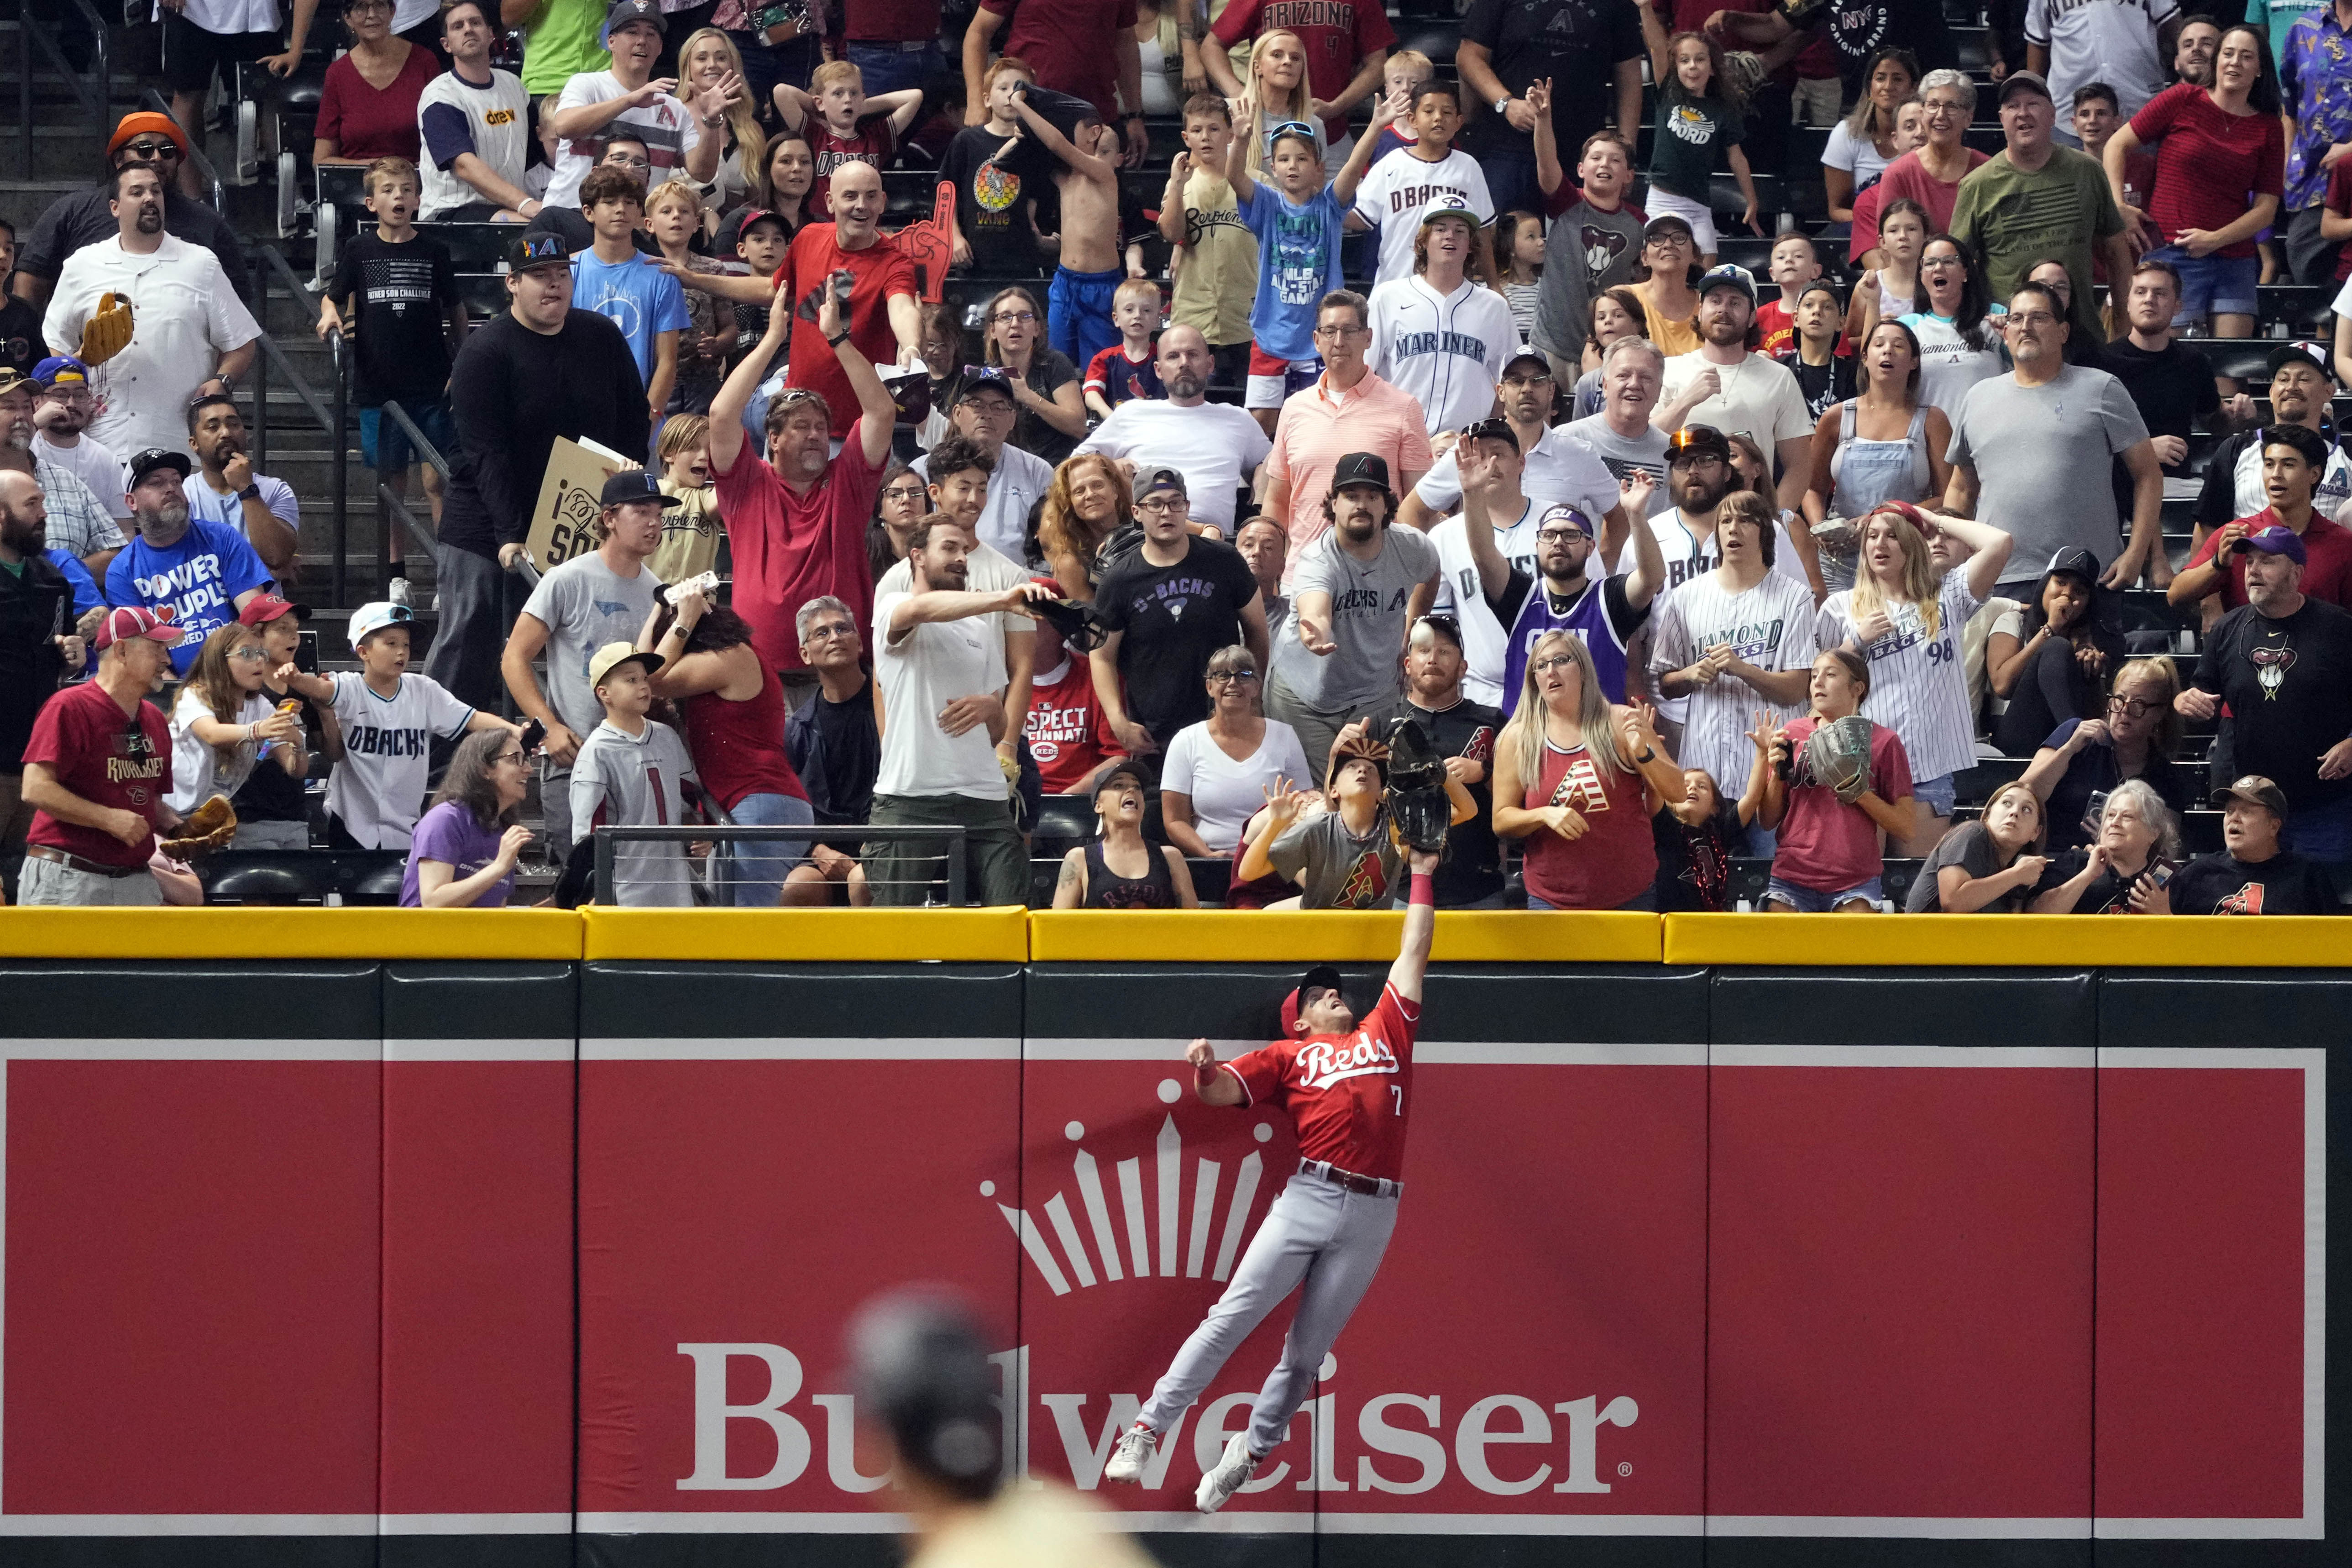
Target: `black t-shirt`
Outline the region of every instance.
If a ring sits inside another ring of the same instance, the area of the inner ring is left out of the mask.
[[[1658,861],[1655,888],[1660,911],[1720,912],[1731,858],[1749,854],[1748,828],[1740,822],[1736,804],[1719,798],[1708,819],[1695,826],[1684,822],[1670,810],[1661,809],[1653,816],[1654,844]]]
[[[308,820],[305,778],[291,774],[266,756],[251,772],[244,784],[234,793],[231,803],[240,821],[301,822]],[[315,706],[309,700],[296,699],[301,702],[300,715],[305,730],[305,748],[314,757],[322,747],[322,730]],[[274,703],[287,700],[293,694],[265,685],[261,693]]]
[[[1832,406],[1855,395],[1855,359],[1849,353],[1834,354],[1827,364],[1814,365],[1804,363],[1799,353],[1793,351],[1773,355],[1774,361],[1789,369],[1795,377],[1805,398],[1810,416],[1816,421]]]
[[[2101,871],[2084,890],[2072,910],[2059,910],[2049,912],[2084,914],[2136,914],[2128,900],[2133,887],[2143,874],[2161,862],[2151,860],[2150,865],[2125,878],[2111,867]],[[2089,849],[2075,849],[2053,858],[2027,902],[2053,890],[2081,873],[2090,859]]]
[[[2275,915],[2336,914],[2343,911],[2326,872],[2315,862],[2285,850],[2257,865],[2242,862],[2225,851],[2195,858],[2179,869],[2168,886],[2171,908],[2176,914]]]
[[[1406,697],[1363,711],[1356,715],[1383,721],[1412,719],[1421,725],[1442,757],[1461,757],[1482,764],[1487,776],[1466,787],[1477,809],[1473,816],[1449,828],[1446,852],[1433,879],[1438,908],[1464,908],[1499,894],[1505,886],[1499,845],[1493,827],[1491,783],[1495,743],[1506,721],[1500,710],[1463,698],[1447,709],[1434,711],[1420,708]]]
[[[2095,831],[2084,826],[2094,796],[2110,793],[2123,781],[2113,745],[2091,745],[2076,754],[2053,788],[2044,810],[2053,850],[2086,847]],[[2190,805],[2190,779],[2169,760],[2151,745],[2140,776],[2175,814],[2184,813]],[[2070,717],[2059,724],[2042,743],[2049,748],[2062,747],[2084,721]]]
[[[1940,900],[1939,871],[1946,867],[1960,867],[1973,879],[1993,875],[2002,869],[1997,847],[1981,821],[1971,821],[1960,826],[1940,841],[1923,864],[1907,894],[1905,910],[1909,913],[1944,912]],[[1975,912],[1994,913],[2023,910],[2032,893],[2021,886],[2007,892]]]
[[[2151,436],[2189,437],[2197,425],[2210,426],[2219,413],[2220,398],[2211,364],[2202,353],[2177,342],[2155,353],[2141,349],[2126,339],[2106,344],[2098,364],[2123,382]],[[2166,468],[2167,476],[2179,477],[2186,472],[2185,463]]]
[[[2221,695],[2232,714],[2230,770],[2237,775],[2260,774],[2276,782],[2294,808],[2336,804],[2352,794],[2352,781],[2319,779],[2319,758],[2352,733],[2352,613],[2308,597],[2295,615],[2272,620],[2249,604],[2224,614],[2209,634],[2192,681],[2199,689]]]
[[[376,406],[387,400],[431,400],[445,396],[451,367],[446,334],[446,308],[459,300],[451,255],[444,243],[421,234],[404,243],[387,243],[372,228],[352,236],[341,248],[329,293],[340,305],[356,300],[356,310],[348,319],[354,329],[354,395],[362,406]]]
[[[1118,658],[1128,714],[1164,748],[1182,727],[1207,719],[1211,708],[1203,682],[1209,658],[1219,649],[1242,642],[1240,613],[1259,592],[1255,577],[1235,548],[1220,542],[1189,536],[1185,557],[1171,567],[1154,566],[1140,549],[1122,554],[1103,570],[1095,593],[1095,605],[1112,630],[1124,633]]]
[[[819,736],[821,766],[827,808],[815,811],[818,823],[865,823],[870,815],[873,792],[881,763],[881,744],[873,705],[873,684],[870,678],[859,693],[845,702],[835,703],[820,691],[812,697],[813,723]],[[860,854],[855,840],[831,846],[844,853]]]
[[[1008,139],[980,126],[968,126],[956,134],[940,168],[940,178],[953,184],[956,193],[956,224],[971,252],[971,275],[992,278],[1029,276],[1040,271],[1040,260],[1024,205],[1035,193],[1025,189],[1017,158],[1002,164],[992,160]]]
[[[1615,107],[1614,69],[1617,63],[1643,58],[1645,52],[1638,12],[1625,0],[1474,0],[1463,20],[1461,38],[1487,47],[1493,72],[1511,96],[1523,97],[1530,81],[1548,78],[1552,83],[1553,131],[1559,148],[1580,148],[1585,138],[1601,129]],[[1488,103],[1465,102],[1462,145],[1475,155],[1492,151],[1532,153],[1531,135],[1517,131]],[[1639,127],[1622,127],[1629,142]]]
[[[1020,408],[1009,443],[1031,453],[1051,465],[1059,465],[1075,450],[1079,438],[1060,432],[1032,409],[1024,406]],[[1040,344],[1033,350],[1029,368],[1023,381],[1040,397],[1050,402],[1061,386],[1079,380],[1078,371],[1066,355]]]
[[[1883,46],[1895,45],[1908,48],[1917,58],[1922,73],[1959,65],[1940,0],[1780,0],[1780,12],[1799,30],[1818,30],[1839,52],[1845,98],[1850,102],[1867,88],[1862,74],[1871,54]]]
[[[26,374],[47,354],[38,311],[27,302],[10,295],[0,305],[0,364]],[[7,279],[0,276],[0,288],[5,288]]]

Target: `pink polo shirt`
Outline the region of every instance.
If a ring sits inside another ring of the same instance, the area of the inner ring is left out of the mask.
[[[1412,481],[1433,466],[1423,411],[1415,398],[1368,371],[1353,389],[1340,394],[1331,390],[1328,372],[1310,388],[1293,395],[1283,403],[1267,462],[1268,483],[1286,479],[1289,485],[1288,516],[1285,521],[1290,544],[1283,580],[1287,585],[1304,548],[1328,529],[1323,508],[1339,458],[1351,452],[1369,452],[1382,458],[1389,465],[1391,483],[1400,501]]]

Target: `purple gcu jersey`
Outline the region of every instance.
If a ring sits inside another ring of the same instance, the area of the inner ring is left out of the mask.
[[[1622,578],[1589,581],[1583,593],[1565,613],[1555,613],[1541,581],[1532,584],[1509,628],[1507,640],[1501,706],[1507,716],[1514,711],[1522,691],[1531,649],[1545,634],[1558,629],[1572,633],[1586,644],[1602,689],[1610,703],[1622,704],[1626,700],[1627,647],[1608,610],[1607,589],[1609,583],[1622,584]]]

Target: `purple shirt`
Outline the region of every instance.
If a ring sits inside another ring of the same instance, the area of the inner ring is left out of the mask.
[[[425,858],[452,865],[454,880],[464,880],[491,864],[497,858],[503,827],[481,828],[468,806],[452,800],[433,807],[418,821],[412,834],[411,853],[404,871],[400,903],[404,908],[422,908],[418,874],[418,863]],[[516,878],[511,870],[469,905],[478,909],[504,907]]]

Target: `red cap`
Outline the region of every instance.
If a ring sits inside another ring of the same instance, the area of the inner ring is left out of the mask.
[[[307,618],[310,613],[308,607],[298,605],[275,595],[264,593],[256,595],[239,611],[238,619],[241,625],[250,627],[258,627],[289,614],[299,618]]]
[[[121,606],[110,610],[100,626],[93,640],[96,647],[101,650],[119,641],[142,637],[170,646],[178,644],[186,635],[185,629],[173,622],[173,610],[169,605],[159,610],[142,606]]]

